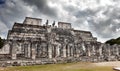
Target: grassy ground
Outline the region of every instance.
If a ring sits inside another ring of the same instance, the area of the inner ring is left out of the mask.
[[[54,64],[42,65],[28,66],[24,66],[14,67],[0,68],[0,71],[113,71],[112,68],[113,67],[108,66],[104,67],[106,66],[96,66],[93,64],[91,63],[79,62],[77,63],[73,63],[59,64]]]

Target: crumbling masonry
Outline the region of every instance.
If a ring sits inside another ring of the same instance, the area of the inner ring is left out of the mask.
[[[92,32],[86,31],[76,30],[72,28],[70,23],[62,22],[58,22],[58,26],[59,27],[55,26],[55,22],[51,25],[48,24],[48,19],[46,23],[47,24],[42,25],[42,19],[26,17],[26,18],[23,23],[15,23],[12,28],[12,30],[9,30],[6,43],[2,49],[0,49],[0,60],[5,62],[0,62],[9,64],[10,63],[15,64],[14,61],[18,62],[17,64],[23,65],[21,64],[25,63],[30,63],[27,65],[38,64],[51,63],[58,63],[62,61],[62,62],[81,61],[104,61],[119,60],[120,56],[120,47],[119,45],[115,45],[111,46],[109,44],[105,44],[98,42],[97,43],[97,38],[93,37],[91,33]],[[34,61],[36,62],[31,62]],[[23,64],[25,65],[27,64]],[[23,61],[20,61],[21,60]]]

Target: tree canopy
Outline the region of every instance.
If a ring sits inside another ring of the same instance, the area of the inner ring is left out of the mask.
[[[118,44],[120,45],[120,37],[119,37],[115,39],[111,39],[105,42],[106,43],[111,45]]]
[[[4,44],[4,40],[0,37],[0,48],[2,48]]]

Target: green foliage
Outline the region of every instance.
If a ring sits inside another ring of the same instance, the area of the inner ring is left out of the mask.
[[[105,42],[106,43],[111,45],[118,44],[120,45],[120,37],[119,37],[115,39],[111,39]]]
[[[0,36],[0,48],[2,48],[4,44],[4,40],[3,39],[2,40]]]

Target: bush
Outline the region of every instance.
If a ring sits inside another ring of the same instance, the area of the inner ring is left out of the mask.
[[[2,40],[0,36],[0,48],[2,48],[4,44],[4,40],[3,39]]]

